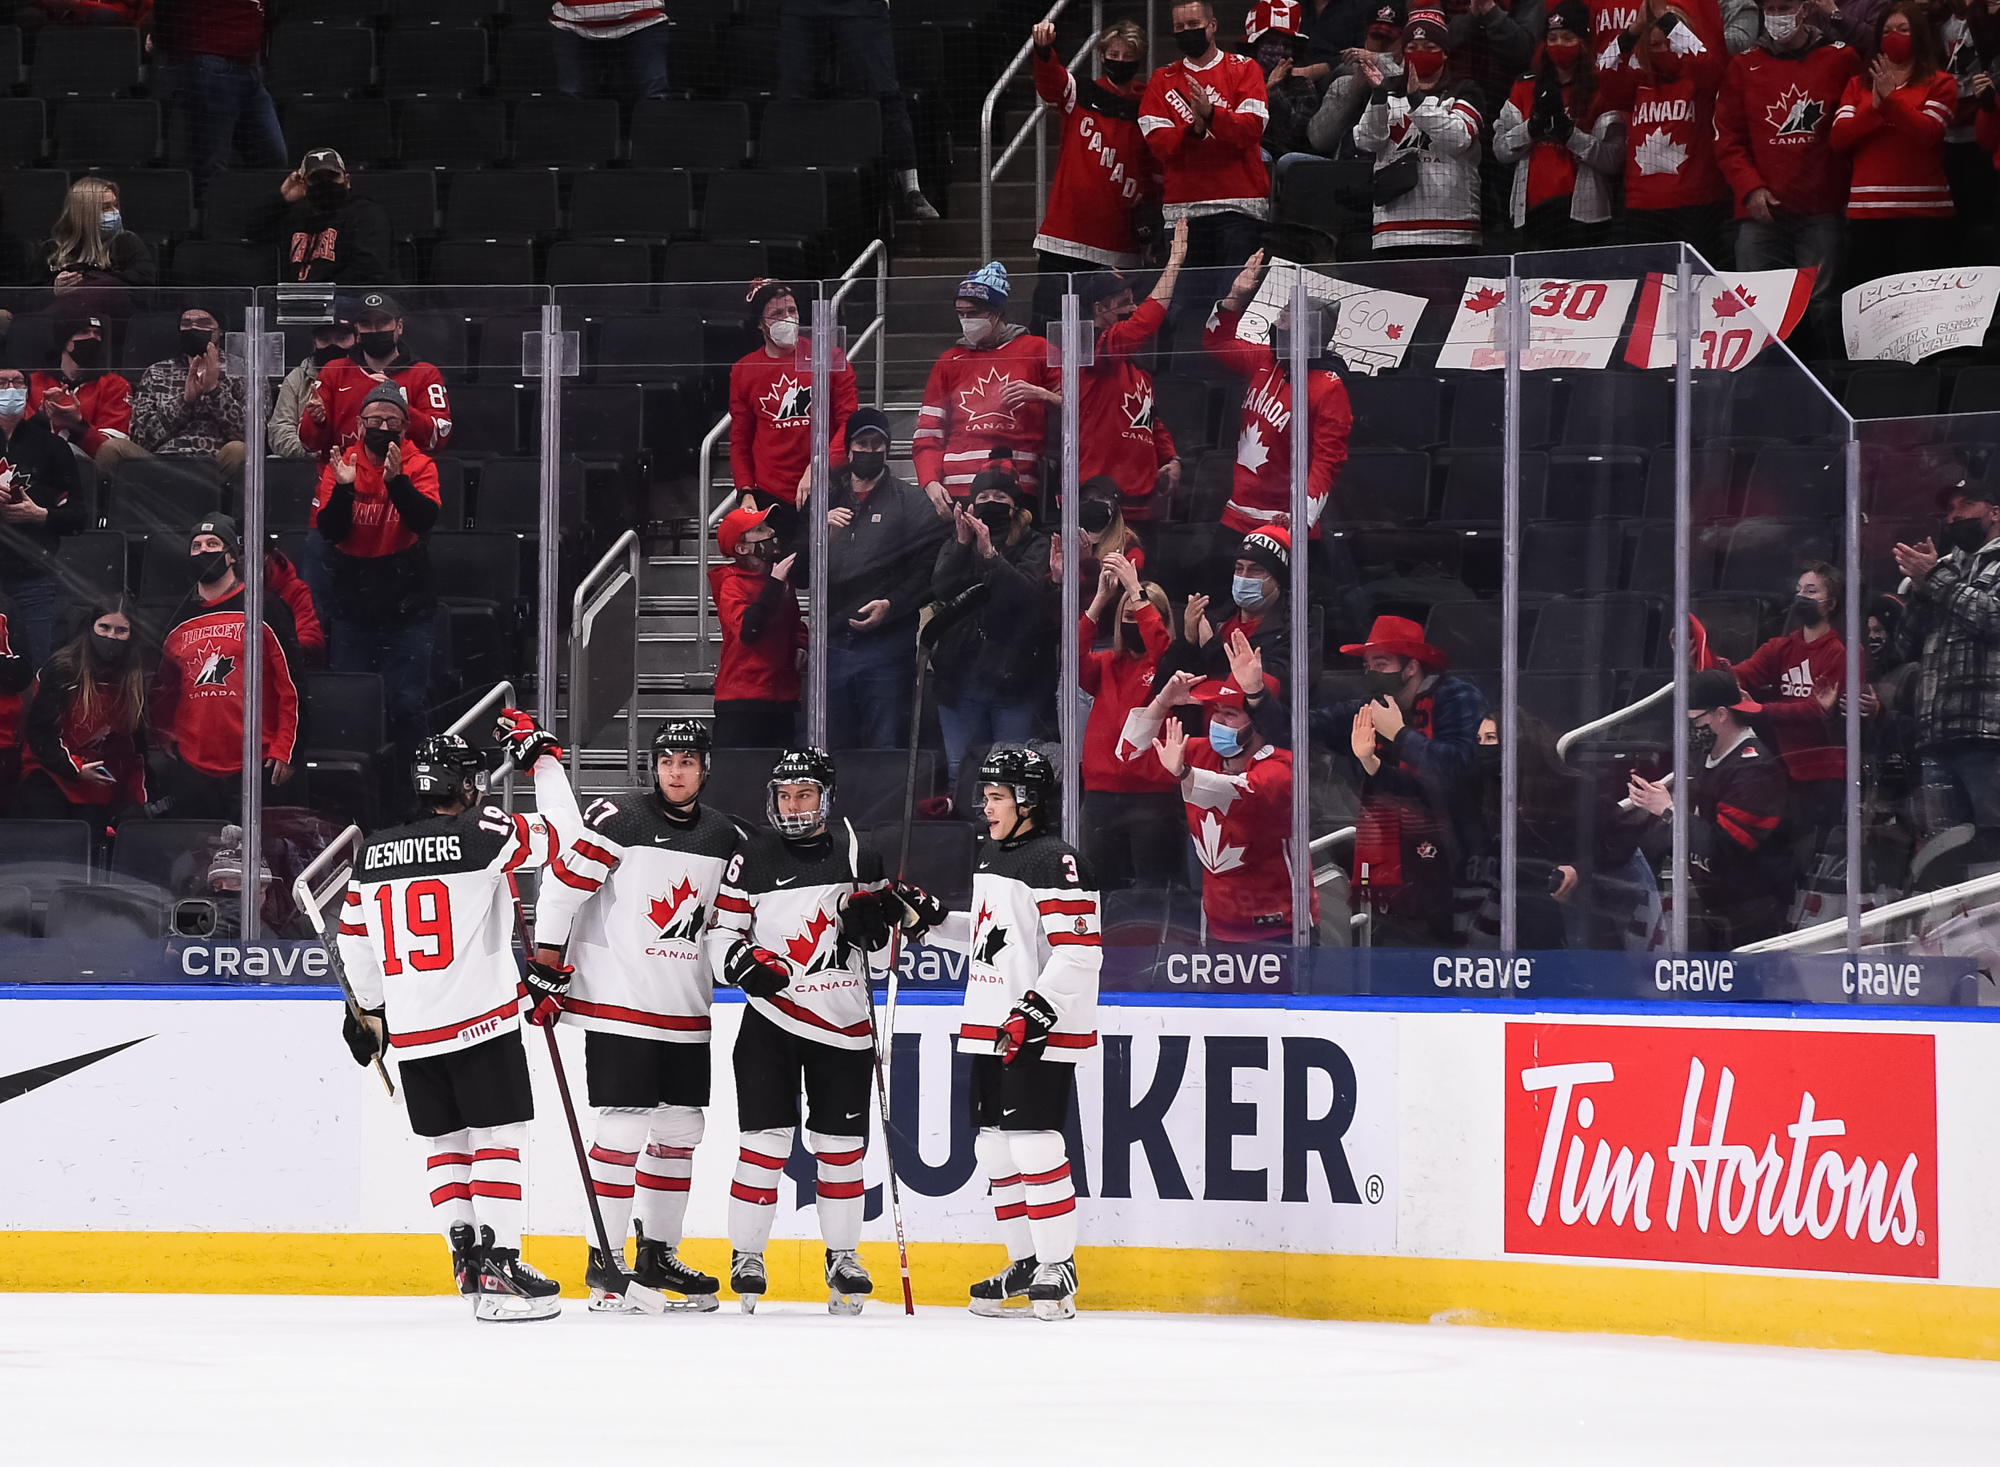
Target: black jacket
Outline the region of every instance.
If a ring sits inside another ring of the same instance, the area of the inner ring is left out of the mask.
[[[394,265],[393,245],[388,217],[379,204],[351,195],[341,207],[329,213],[320,211],[308,199],[290,203],[275,191],[264,209],[251,220],[250,230],[254,238],[274,242],[279,248],[279,282],[329,282],[342,285],[386,285],[398,283]]]
[[[828,625],[835,638],[850,632],[848,623],[862,605],[883,598],[890,602],[888,617],[874,630],[879,633],[895,628],[899,635],[913,635],[915,617],[930,598],[933,564],[937,543],[951,531],[918,487],[886,473],[862,500],[854,495],[851,471],[844,466],[833,472],[829,509],[851,508],[855,516],[844,530],[829,528]],[[794,577],[802,588],[810,584],[809,543],[801,547]]]
[[[0,584],[46,575],[62,537],[86,529],[87,508],[83,502],[74,453],[66,442],[54,434],[40,415],[23,417],[10,437],[0,437],[0,475],[11,469],[14,489],[18,494],[26,478],[25,496],[48,511],[47,519],[33,524],[18,523],[0,517]]]
[[[1053,684],[1061,655],[1057,629],[1061,595],[1049,578],[1049,537],[1026,531],[1015,546],[998,545],[992,559],[981,559],[975,543],[959,544],[954,535],[939,551],[931,586],[936,599],[949,604],[970,592],[978,602],[945,631],[933,656],[939,702],[952,705],[969,685],[1010,699],[1045,693]]]

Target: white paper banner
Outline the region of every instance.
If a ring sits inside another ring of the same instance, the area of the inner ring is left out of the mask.
[[[1335,307],[1335,322],[1328,345],[1354,371],[1367,376],[1401,365],[1427,304],[1425,298],[1339,280],[1309,269],[1306,273],[1308,300],[1316,307]],[[1290,306],[1293,289],[1293,262],[1274,258],[1255,297],[1246,309],[1238,328],[1239,339],[1270,340],[1278,317]]]
[[[1988,267],[1882,276],[1842,294],[1842,329],[1849,360],[1892,360],[1915,363],[1932,354],[1964,345],[1980,346],[2000,295],[2000,268]]]
[[[1623,335],[1624,324],[1639,282],[1635,280],[1588,281],[1532,278],[1521,282],[1529,326],[1529,344],[1521,359],[1522,369],[1603,369],[1611,364]],[[1505,278],[1468,278],[1449,336],[1436,364],[1442,369],[1498,370],[1505,366],[1506,352],[1496,344],[1495,335],[1505,301]]]
[[[1706,370],[1737,370],[1756,358],[1774,337],[1786,339],[1809,303],[1815,269],[1701,275],[1696,282],[1697,313],[1691,343],[1691,366]],[[1624,358],[1628,364],[1646,370],[1666,370],[1676,366],[1676,285],[1673,277],[1654,272],[1647,277]]]

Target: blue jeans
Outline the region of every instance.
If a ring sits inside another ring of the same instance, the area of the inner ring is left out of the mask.
[[[830,40],[837,48],[842,71],[851,87],[876,99],[880,109],[884,165],[892,171],[914,170],[919,165],[912,123],[896,72],[889,0],[784,0],[779,9],[776,66],[776,95],[785,101],[811,97],[821,48]],[[732,77],[730,85],[742,85]]]
[[[404,753],[412,749],[424,733],[435,631],[434,621],[429,617],[404,625],[364,623],[336,616],[329,627],[329,669],[341,673],[378,673],[383,679],[388,735]]]
[[[1983,831],[2000,830],[2000,744],[1967,744],[1937,748],[1922,756],[1919,812],[1922,835],[1927,839],[1952,826],[1970,824]]]
[[[625,101],[664,97],[668,89],[668,26],[662,22],[619,38],[591,40],[568,30],[551,29],[559,89],[570,97],[610,97]]]
[[[1803,342],[1802,357],[1837,353],[1842,343],[1839,312],[1840,255],[1844,221],[1839,215],[1801,215],[1777,213],[1768,224],[1747,218],[1739,221],[1735,252],[1737,269],[1746,272],[1818,267],[1806,314],[1818,339],[1817,348]]]
[[[44,666],[52,652],[54,631],[63,600],[59,582],[52,576],[43,575],[16,580],[5,588],[14,600],[16,612],[13,629],[20,639],[18,650],[26,652],[37,672]]]
[[[949,786],[955,790],[959,769],[968,750],[980,743],[1021,743],[1036,735],[1043,698],[1033,695],[1011,698],[1000,697],[985,689],[968,684],[953,704],[938,703],[939,720],[947,753]]]
[[[173,63],[169,68],[173,101],[185,120],[189,163],[195,199],[199,203],[214,172],[228,164],[232,148],[241,166],[251,169],[274,169],[287,166],[286,146],[271,97],[265,87],[260,66],[204,55]]]
[[[827,650],[827,739],[831,750],[905,747],[909,731],[909,707],[914,685],[915,628],[906,622],[880,632],[830,635]]]

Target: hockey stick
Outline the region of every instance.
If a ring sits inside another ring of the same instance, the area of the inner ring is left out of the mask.
[[[637,1282],[623,1266],[623,1238],[618,1249],[613,1250],[597,1199],[586,1151],[552,1024],[542,1027],[547,1042],[550,1059],[568,1124],[590,1214],[603,1256],[625,1279],[624,1298],[648,1314],[658,1315],[668,1313],[672,1308],[663,1294]],[[524,959],[532,957],[533,949],[516,883],[511,873],[507,878],[515,915],[517,935],[522,944]]]
[[[914,813],[914,794],[921,737],[921,723],[925,683],[931,657],[944,629],[964,612],[949,613],[940,609],[921,625],[916,638],[915,667],[909,754],[902,811],[899,856],[896,879],[900,883],[906,877]],[[890,962],[887,979],[886,1028],[892,1042],[896,1029],[896,1014],[900,973],[896,943],[896,933],[892,933]]]
[[[329,958],[329,967],[335,977],[349,1012],[356,1022],[365,1024],[364,1012],[348,979],[338,949],[337,941],[329,936],[317,898],[310,887],[309,870],[300,875],[295,882],[293,892],[296,904],[304,909]],[[386,1069],[382,1053],[379,1049],[371,1062],[391,1099],[396,1095],[395,1086]]]
[[[901,1210],[899,1185],[895,1168],[882,1039],[878,1025],[873,992],[872,969],[864,952],[864,993],[867,999],[870,1045],[873,1061],[890,1195],[892,1218],[897,1242],[902,1290],[906,1315],[914,1318],[914,1303],[906,1236]],[[858,879],[858,839],[850,821],[847,825],[851,867]],[[889,946],[890,972],[893,978],[898,960],[897,943],[900,927],[892,922]]]

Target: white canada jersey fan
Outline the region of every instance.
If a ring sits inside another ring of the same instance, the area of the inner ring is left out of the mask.
[[[574,973],[560,1022],[592,1030],[645,1039],[697,1043],[709,1041],[713,980],[704,936],[725,867],[741,841],[736,825],[714,809],[700,808],[692,824],[669,819],[657,790],[638,789],[595,800],[579,815],[558,760],[545,755],[534,766],[537,804],[556,826],[561,847],[541,885],[536,914],[536,944],[562,950]]]
[[[958,1049],[975,1055],[992,1055],[998,1032],[1017,1002],[1031,989],[1050,1002],[1058,1016],[1042,1058],[1075,1063],[1097,1040],[1096,1016],[1102,955],[1100,902],[1094,876],[1083,859],[1053,834],[1032,836],[1012,845],[981,839],[972,891],[973,923],[965,1000]]]
[[[376,834],[365,843],[350,879],[336,939],[343,964],[362,1008],[385,1008],[391,1052],[404,1061],[464,1049],[518,1028],[519,999],[526,992],[513,949],[516,921],[509,876],[520,869],[541,869],[554,854],[555,834],[547,823],[484,805],[451,816],[437,815]]]
[[[711,960],[717,973],[724,972],[728,952],[739,939],[778,955],[790,975],[790,984],[772,998],[749,996],[748,1003],[788,1033],[835,1047],[866,1050],[871,1042],[866,990],[867,956],[842,935],[839,905],[852,891],[885,887],[880,856],[842,821],[837,838],[829,833],[808,841],[788,841],[774,832],[757,833],[733,858],[716,899],[710,932]]]

